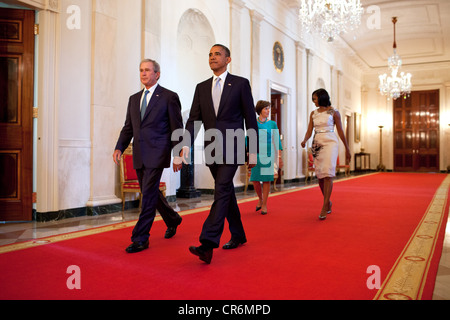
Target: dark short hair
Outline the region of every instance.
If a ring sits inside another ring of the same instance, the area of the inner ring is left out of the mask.
[[[271,103],[267,101],[261,100],[259,100],[256,105],[255,109],[257,114],[260,115],[261,111],[265,108],[271,105]]]
[[[321,88],[313,92],[312,96],[313,98],[315,94],[316,95],[318,100],[318,105],[324,107],[332,106],[331,105],[330,96],[326,90]]]
[[[220,44],[215,44],[211,47],[215,47],[217,46],[223,48],[225,51],[225,56],[227,57],[231,57],[231,53],[229,49],[229,48],[224,45]]]

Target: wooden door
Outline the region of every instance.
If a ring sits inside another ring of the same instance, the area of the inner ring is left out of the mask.
[[[430,91],[413,91],[408,99],[398,99],[394,101],[394,171],[439,172],[439,90],[434,90]]]
[[[34,11],[6,9],[0,8],[0,15],[0,221],[19,221],[24,220],[28,221],[32,219],[32,127],[33,97],[34,49]]]

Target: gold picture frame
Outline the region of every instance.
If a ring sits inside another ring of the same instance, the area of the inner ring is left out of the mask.
[[[355,143],[359,143],[361,139],[361,115],[362,114],[354,112],[354,139]]]
[[[284,68],[284,51],[282,46],[280,42],[276,41],[273,48],[273,60],[275,68],[278,73],[282,73],[282,72]]]

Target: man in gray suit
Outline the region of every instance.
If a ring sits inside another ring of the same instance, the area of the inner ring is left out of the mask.
[[[158,81],[160,77],[160,65],[154,60],[146,59],[140,63],[140,79],[145,88],[130,97],[128,105],[125,123],[122,129],[113,154],[114,163],[118,164],[123,153],[133,138],[133,165],[136,170],[142,194],[142,209],[138,221],[133,230],[131,239],[132,243],[126,250],[129,254],[148,249],[150,231],[157,209],[168,228],[164,238],[170,238],[174,236],[178,226],[182,220],[181,216],[172,209],[159,189],[160,180],[164,169],[170,166],[171,156],[171,150],[179,142],[171,140],[172,131],[183,128],[181,112],[181,104],[177,94],[159,85]],[[182,164],[173,164],[174,171],[178,171]]]

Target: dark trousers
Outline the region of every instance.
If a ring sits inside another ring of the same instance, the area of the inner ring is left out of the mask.
[[[148,240],[150,235],[149,233],[156,215],[156,211],[157,209],[168,228],[169,227],[175,227],[181,222],[181,218],[177,212],[171,207],[159,189],[159,185],[163,170],[162,168],[144,168],[136,170],[142,194],[142,207],[138,222],[136,224],[133,230],[131,239],[134,243],[140,241],[144,242]]]
[[[233,179],[238,168],[238,165],[213,165],[209,167],[215,181],[214,200],[209,215],[204,223],[200,237],[200,242],[204,245],[213,248],[218,248],[219,246],[221,236],[223,232],[225,219],[228,221],[232,239],[239,241],[246,239],[245,233],[241,219],[241,217],[235,194]]]

